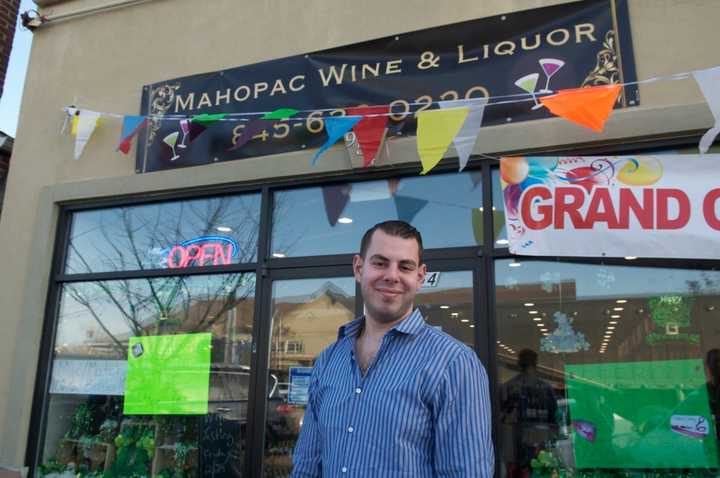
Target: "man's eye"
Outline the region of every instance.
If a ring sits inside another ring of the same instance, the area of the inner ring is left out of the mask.
[[[377,267],[382,267],[386,265],[386,263],[382,261],[373,261],[372,264]]]

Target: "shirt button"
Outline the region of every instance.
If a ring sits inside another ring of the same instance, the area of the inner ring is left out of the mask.
[[[347,467],[342,467],[341,470],[342,473],[347,473],[348,469]]]
[[[351,426],[347,428],[347,431],[350,433],[352,433],[354,430],[355,429]]]
[[[356,394],[361,394],[362,390],[361,388],[356,388],[355,391]]]

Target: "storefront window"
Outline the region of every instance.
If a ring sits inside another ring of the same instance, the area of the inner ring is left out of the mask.
[[[461,341],[470,347],[474,347],[474,332],[475,324],[473,318],[473,276],[471,271],[454,271],[450,272],[438,271],[430,271],[423,287],[417,292],[416,303],[428,324],[441,330]]]
[[[219,274],[219,275],[70,283],[63,284],[52,369],[49,401],[40,473],[114,477],[147,476],[177,477],[202,476],[242,476],[244,466],[248,396],[253,334],[253,313],[255,298],[255,274]]]
[[[300,431],[306,404],[310,373],[315,360],[324,349],[337,339],[338,328],[355,317],[355,280],[351,277],[274,281],[272,300],[272,328],[265,435],[264,476],[268,478],[289,477],[292,467],[292,453]]]
[[[507,247],[509,243],[507,237],[505,218],[505,209],[499,169],[496,168],[492,170],[492,207],[494,234],[494,247]]]
[[[260,210],[260,194],[250,194],[114,208],[80,212],[73,214],[65,273],[69,274],[169,268],[182,269],[189,267],[220,265],[252,262],[256,261]]]
[[[718,464],[718,391],[720,387],[720,330],[717,326],[720,310],[720,273],[712,271],[595,265],[509,259],[496,261],[496,300],[499,425],[500,468],[503,476],[703,476],[716,476]]]
[[[273,234],[271,254],[275,257],[291,257],[354,253],[364,232],[376,223],[391,219],[399,219],[410,222],[422,232],[425,248],[436,248],[474,246],[482,243],[482,223],[477,213],[482,205],[482,193],[478,173],[467,172],[375,181],[339,184],[327,186],[296,189],[277,192],[274,197]]]

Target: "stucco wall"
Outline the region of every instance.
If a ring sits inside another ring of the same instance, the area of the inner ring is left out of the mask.
[[[142,85],[166,79],[232,67],[455,22],[565,2],[532,0],[455,0],[451,3],[426,0],[385,1],[316,0],[312,2],[215,0],[209,5],[190,0],[155,0],[103,13],[48,24],[36,30],[0,230],[0,250],[5,251],[0,281],[0,463],[18,464],[23,461],[55,230],[58,201],[192,187],[276,176],[342,171],[346,164],[344,151],[329,152],[315,169],[309,170],[306,152],[135,176],[133,155],[126,157],[114,152],[119,128],[99,128],[79,161],[73,160],[73,139],[59,134],[65,105],[74,104],[94,110],[132,114],[138,111]],[[641,107],[615,113],[603,134],[590,133],[556,119],[481,129],[478,152],[520,151],[593,142],[603,143],[625,138],[651,136],[675,132],[692,132],[711,126],[711,116],[693,80],[656,83],[641,87]],[[720,52],[713,48],[720,11],[720,2],[705,0],[629,0],[638,79],[720,65]],[[110,3],[106,0],[77,0],[50,5],[42,13],[52,16]],[[414,140],[399,140],[391,145],[392,162],[416,161]]]

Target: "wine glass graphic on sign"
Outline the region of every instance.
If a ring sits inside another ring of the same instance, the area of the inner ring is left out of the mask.
[[[177,147],[180,148],[186,148],[186,139],[190,131],[190,120],[186,119],[184,119],[180,121],[180,127],[182,131],[183,135],[181,142]]]
[[[163,142],[169,146],[172,150],[174,156],[169,160],[173,161],[179,158],[179,155],[176,154],[175,147],[179,134],[180,133],[176,131],[172,133],[163,138]]]
[[[563,67],[565,63],[563,60],[550,58],[539,59],[539,62],[547,78],[546,84],[544,89],[540,90],[541,93],[548,93],[553,91],[549,89],[549,83],[553,75]]]
[[[535,95],[535,90],[539,77],[539,73],[533,73],[525,76],[517,80],[516,80],[514,84],[528,93],[531,94],[535,104],[532,108],[534,110],[541,108],[542,104],[538,103],[537,99]]]

